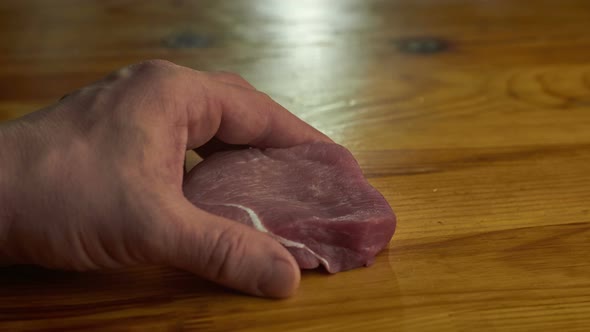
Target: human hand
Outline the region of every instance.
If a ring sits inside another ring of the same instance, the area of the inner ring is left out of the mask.
[[[208,213],[197,208],[185,199],[182,189],[185,150],[200,148],[210,150],[213,145],[207,143],[213,138],[229,144],[241,144],[259,147],[287,147],[314,141],[331,140],[297,118],[238,76],[232,74],[199,72],[164,61],[156,60],[126,67],[91,85],[76,91],[52,106],[0,126],[0,260],[10,263],[36,264],[51,268],[79,270],[114,268],[145,263],[165,264],[185,269],[212,281],[250,294],[273,297],[285,297],[295,293],[300,277],[298,266],[287,250],[267,235],[243,225]]]

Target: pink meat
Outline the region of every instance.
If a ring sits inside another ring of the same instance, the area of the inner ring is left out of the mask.
[[[301,268],[310,269],[322,265],[331,273],[370,265],[374,260],[374,256],[387,245],[394,233],[396,222],[395,215],[384,197],[366,181],[355,159],[347,149],[337,144],[314,143],[283,149],[250,149],[216,153],[197,165],[186,177],[184,187],[185,196],[198,207],[211,213],[234,220],[267,232],[288,249],[295,258]]]

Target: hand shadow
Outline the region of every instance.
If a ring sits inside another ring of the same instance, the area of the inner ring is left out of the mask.
[[[25,265],[0,268],[0,321],[22,321],[52,319],[67,317],[93,315],[116,311],[158,308],[159,314],[166,313],[177,316],[179,307],[189,307],[202,314],[207,315],[208,298],[246,296],[207,281],[187,272],[165,267],[153,266],[136,267],[118,270],[81,272],[58,271]]]

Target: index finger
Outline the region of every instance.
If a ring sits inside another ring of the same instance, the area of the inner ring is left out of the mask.
[[[228,144],[245,145],[262,148],[274,147],[279,148],[314,142],[333,142],[330,138],[303,121],[274,101],[267,95],[258,91],[205,78],[197,72],[191,70],[186,73],[192,82],[189,86],[200,86],[203,93],[199,94],[192,93],[192,98],[187,101],[188,137],[187,148],[193,149],[202,145],[214,137]]]

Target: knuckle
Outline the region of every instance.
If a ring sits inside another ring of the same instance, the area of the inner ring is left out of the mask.
[[[228,280],[233,276],[240,274],[241,266],[246,254],[246,240],[243,233],[233,232],[229,230],[223,230],[217,235],[212,244],[208,253],[209,256],[207,260],[206,267],[208,270],[209,277],[213,280],[223,281]]]
[[[133,82],[135,82],[137,87],[147,91],[151,91],[155,93],[151,96],[157,96],[160,98],[166,96],[171,96],[175,94],[175,92],[181,90],[183,79],[183,72],[180,67],[166,60],[147,60],[131,66],[131,68],[126,70],[129,71],[129,75],[133,76]]]
[[[91,85],[63,97],[62,100],[67,99],[74,94],[78,95],[87,94],[97,95],[102,92],[108,92],[109,96],[111,91],[113,87],[117,87],[117,89],[129,92],[131,90],[152,90],[158,93],[162,92],[166,93],[175,88],[177,80],[181,73],[180,67],[169,61],[156,59],[154,60],[147,60],[121,68],[109,74],[101,80]]]
[[[131,65],[131,67],[137,70],[157,70],[176,67],[177,65],[170,61],[161,59],[152,59],[148,60],[145,60],[138,63],[134,65]]]
[[[113,72],[105,77],[104,81],[109,82],[117,81],[116,80],[138,75],[150,75],[159,74],[163,72],[168,71],[172,68],[176,67],[176,65],[170,61],[158,59],[152,59],[143,61],[123,67]]]
[[[147,60],[124,68],[120,71],[125,75],[132,76],[138,76],[142,79],[150,81],[155,80],[153,81],[159,82],[164,81],[165,78],[174,77],[180,73],[179,66],[176,65],[166,60]]]
[[[178,86],[178,84],[175,78],[170,76],[156,76],[151,78],[150,79],[149,86],[149,90],[150,90],[156,93],[154,96],[158,96],[158,98],[162,98],[172,96]]]

